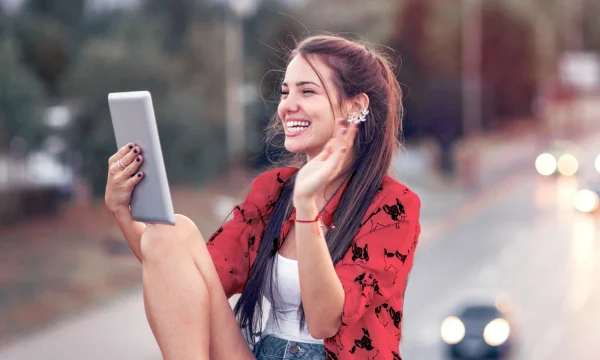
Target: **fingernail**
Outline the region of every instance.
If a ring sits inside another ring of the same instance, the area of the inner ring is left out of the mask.
[[[129,144],[129,148],[132,149],[133,149],[134,145],[133,147],[133,144]]]
[[[139,157],[135,160],[138,162],[142,161],[141,160],[141,158]]]
[[[138,172],[137,177],[141,177],[142,175],[143,174],[139,173]]]
[[[342,153],[346,153],[347,152],[347,148],[345,147],[344,146],[341,150]]]
[[[133,153],[138,153],[138,150],[136,149],[132,150],[135,152]]]

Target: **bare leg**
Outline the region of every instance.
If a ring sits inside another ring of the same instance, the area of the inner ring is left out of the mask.
[[[149,225],[142,238],[142,250],[144,244],[154,246],[153,251],[142,251],[142,257],[144,300],[150,325],[165,360],[209,359],[209,350],[210,306],[208,290],[190,255],[191,249],[185,246],[183,241],[179,241],[169,244],[174,237],[188,238],[194,233],[182,226],[176,226],[170,229],[163,226]],[[157,247],[163,250],[159,254]],[[156,244],[160,242],[165,244]]]
[[[177,214],[175,226],[149,225],[142,238],[142,263],[143,267],[144,299],[148,321],[165,359],[254,359],[242,335],[226,297],[216,271],[201,234],[190,219]]]

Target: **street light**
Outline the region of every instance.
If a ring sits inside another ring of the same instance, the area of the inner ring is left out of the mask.
[[[225,14],[225,63],[226,109],[227,147],[228,159],[230,166],[236,166],[241,158],[242,160],[245,152],[245,111],[242,91],[244,78],[244,55],[243,20],[253,14],[256,10],[257,4],[257,0],[228,0],[227,3],[228,8]]]

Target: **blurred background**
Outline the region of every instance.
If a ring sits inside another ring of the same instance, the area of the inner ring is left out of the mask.
[[[147,90],[152,94],[175,210],[192,218],[205,236],[217,229],[255,176],[270,164],[264,144],[264,128],[277,106],[278,77],[285,48],[293,47],[293,40],[322,30],[364,39],[395,51],[405,111],[402,139],[406,147],[395,156],[393,175],[413,188],[422,200],[422,234],[406,298],[401,350],[404,359],[483,358],[486,354],[528,360],[557,359],[600,359],[600,242],[598,204],[600,173],[600,0],[0,0],[0,359],[160,359],[160,354],[146,323],[141,296],[141,270],[103,204],[108,159],[116,150],[107,100],[109,92]]]

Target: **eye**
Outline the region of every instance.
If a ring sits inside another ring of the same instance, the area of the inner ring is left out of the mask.
[[[281,90],[280,93],[281,96],[284,96],[289,94],[289,92],[287,91]]]
[[[304,89],[303,92],[303,94],[313,94],[316,92],[310,89]]]

